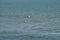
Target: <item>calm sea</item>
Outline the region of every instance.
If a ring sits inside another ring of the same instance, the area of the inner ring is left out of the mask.
[[[60,0],[0,0],[0,40],[60,40]],[[31,18],[26,18],[27,16],[31,16]]]

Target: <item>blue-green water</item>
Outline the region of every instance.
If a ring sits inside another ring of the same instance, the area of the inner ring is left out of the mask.
[[[0,40],[60,40],[60,0],[0,0]],[[31,18],[26,18],[26,16],[29,16],[30,14]]]

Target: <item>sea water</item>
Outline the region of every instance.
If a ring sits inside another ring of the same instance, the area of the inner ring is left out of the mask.
[[[60,0],[0,0],[0,40],[60,40]],[[30,16],[30,18],[27,18],[27,16]]]

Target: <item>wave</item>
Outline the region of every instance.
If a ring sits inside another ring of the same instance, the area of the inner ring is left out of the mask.
[[[59,38],[60,35],[55,35],[49,34],[51,33],[47,34],[49,33],[43,33],[45,34],[42,33],[38,35],[38,33],[36,34],[29,34],[21,33],[17,34],[19,33],[15,34],[15,32],[11,34],[6,33],[8,34],[0,34],[0,38],[7,39],[11,39],[11,40],[15,39],[16,40],[41,40],[39,39],[44,40],[51,40],[58,39],[56,40],[60,39],[60,36]]]
[[[15,17],[19,18],[23,15],[0,15],[0,17]]]

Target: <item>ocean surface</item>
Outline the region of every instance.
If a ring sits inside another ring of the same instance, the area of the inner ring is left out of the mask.
[[[0,40],[60,40],[60,0],[0,0]],[[27,18],[27,16],[31,16],[31,18]]]

